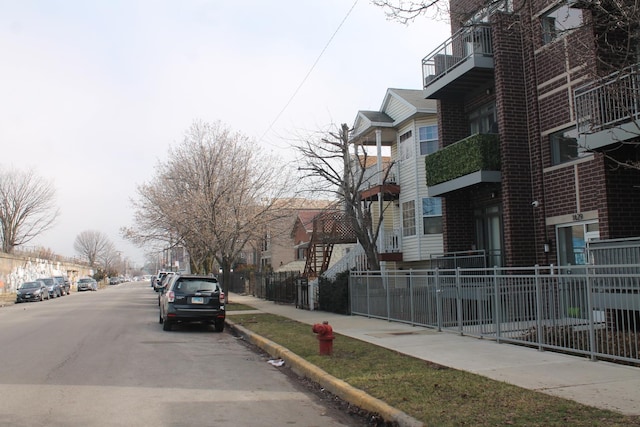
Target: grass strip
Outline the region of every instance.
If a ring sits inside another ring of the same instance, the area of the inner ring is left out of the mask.
[[[431,363],[362,341],[335,333],[332,356],[318,356],[318,342],[309,325],[272,314],[249,314],[235,313],[229,314],[230,320],[262,336],[283,346],[332,375],[358,388],[421,421],[427,425],[452,426],[491,426],[502,425],[537,426],[640,426],[640,417],[627,416],[614,412],[591,407],[569,400],[522,388],[470,373]]]

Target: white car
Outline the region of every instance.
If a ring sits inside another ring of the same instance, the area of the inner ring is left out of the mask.
[[[77,288],[78,292],[83,291],[89,290],[92,291],[97,291],[98,287],[96,280],[92,278],[82,278],[78,280],[77,284]]]

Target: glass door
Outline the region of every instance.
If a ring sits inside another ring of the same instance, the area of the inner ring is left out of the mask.
[[[479,209],[474,210],[476,234],[476,242],[478,250],[485,250],[487,262],[487,267],[503,266],[502,253],[502,229],[501,212],[499,204]]]

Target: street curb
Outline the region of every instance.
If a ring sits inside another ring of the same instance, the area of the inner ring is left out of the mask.
[[[344,400],[362,409],[380,415],[386,422],[394,422],[400,427],[424,427],[423,423],[418,420],[380,400],[369,395],[365,392],[350,385],[344,381],[336,378],[282,346],[230,321],[227,317],[226,322],[228,326],[249,342],[260,348],[273,357],[281,358],[296,374],[307,378],[317,383],[330,392]]]

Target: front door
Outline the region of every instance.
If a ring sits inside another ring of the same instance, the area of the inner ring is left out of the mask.
[[[500,204],[486,207],[474,210],[475,221],[476,241],[477,249],[486,251],[487,267],[503,266],[502,251],[502,225]]]
[[[598,222],[577,223],[559,226],[557,228],[558,256],[558,266],[569,266],[584,265],[588,263],[586,252],[586,242],[599,238],[599,229]]]

